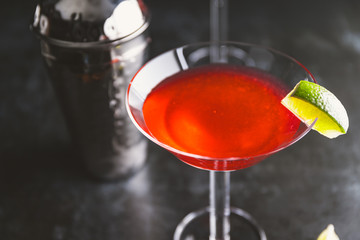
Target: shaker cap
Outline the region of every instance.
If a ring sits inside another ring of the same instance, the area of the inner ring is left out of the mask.
[[[71,42],[110,42],[127,38],[142,32],[147,28],[149,20],[149,12],[142,0],[40,0],[35,11],[33,21],[29,27],[38,35],[48,40]]]

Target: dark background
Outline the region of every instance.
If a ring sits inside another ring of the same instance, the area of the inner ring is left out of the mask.
[[[69,137],[51,85],[45,72],[40,54],[39,42],[29,30],[28,26],[35,8],[36,1],[4,1],[1,8],[0,32],[0,198],[0,239],[9,240],[31,239],[42,240],[68,240],[171,239],[176,225],[185,214],[208,204],[208,173],[188,166],[158,147],[151,144],[148,162],[144,169],[130,179],[116,182],[103,182],[93,179],[84,171],[71,146]],[[244,208],[254,216],[264,228],[270,240],[313,240],[330,223],[334,224],[337,232],[342,240],[359,240],[360,212],[360,130],[358,125],[360,116],[359,80],[360,68],[360,1],[240,1],[230,0],[229,39],[266,45],[287,53],[302,62],[315,76],[318,82],[336,94],[348,111],[350,122],[349,133],[331,141],[313,131],[296,144],[253,167],[232,173],[232,205]],[[152,57],[171,48],[191,42],[207,40],[209,35],[209,2],[202,0],[183,1],[161,0],[145,0],[152,13],[151,32],[152,38],[151,53]]]

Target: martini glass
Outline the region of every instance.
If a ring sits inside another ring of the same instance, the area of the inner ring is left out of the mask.
[[[194,167],[209,171],[210,175],[210,206],[190,213],[180,222],[175,231],[174,239],[203,239],[218,240],[246,238],[266,240],[265,232],[251,215],[244,210],[230,206],[230,172],[252,166],[269,156],[293,144],[305,135],[312,127],[314,123],[304,124],[280,104],[280,100],[301,80],[316,82],[311,73],[295,59],[275,50],[250,44],[231,42],[213,42],[188,45],[168,51],[152,59],[139,70],[129,85],[126,98],[126,104],[129,115],[136,127],[150,140],[174,154],[177,158]],[[181,83],[194,78],[194,73],[208,76],[200,81],[201,88],[195,91],[180,87],[174,87],[172,97],[178,99],[169,101],[160,94],[161,101],[152,100],[155,107],[166,101],[170,103],[163,112],[156,110],[146,114],[145,105],[149,97],[159,85],[164,85],[163,90],[168,84],[162,84],[176,75]],[[242,77],[247,81],[246,86],[233,95],[245,95],[241,100],[232,100],[232,92],[239,87],[226,88],[226,85],[233,80],[232,75],[242,85]],[[195,121],[191,120],[206,108],[213,114],[225,113],[230,115],[213,120],[209,116]],[[215,82],[219,83],[215,92],[207,92],[209,83],[201,84],[207,78],[218,78]],[[266,89],[255,98],[247,94],[262,88]],[[183,113],[176,111],[175,101],[180,103]],[[177,112],[170,120],[165,117],[171,112]],[[179,138],[179,134],[186,139],[182,144]],[[230,80],[224,79],[223,74],[230,76]],[[275,103],[270,95],[275,92]],[[265,99],[265,102],[258,102],[257,99]],[[271,105],[270,110],[262,105]],[[285,121],[279,112],[286,115]],[[236,130],[240,126],[239,132],[235,134]],[[198,99],[209,99],[202,102]],[[218,108],[213,110],[212,104]],[[218,132],[219,136],[213,135]]]

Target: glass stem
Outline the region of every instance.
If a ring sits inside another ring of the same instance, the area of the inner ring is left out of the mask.
[[[210,210],[210,235],[209,240],[230,240],[230,220],[229,222],[230,214],[230,172],[210,171]]]
[[[210,223],[210,240],[230,240],[230,224],[229,220],[230,214],[230,172],[210,171]],[[228,0],[210,0],[210,39],[213,43],[210,49],[210,58],[213,63],[226,61],[222,55],[219,43],[217,42],[227,40],[228,18]]]
[[[227,40],[228,28],[228,0],[210,0],[210,41],[212,41],[212,45],[210,49],[210,58],[212,63],[225,62],[225,60],[219,44],[219,41],[223,41]]]
[[[210,0],[210,40],[213,41],[222,41],[227,40],[228,17],[228,5],[227,0]]]

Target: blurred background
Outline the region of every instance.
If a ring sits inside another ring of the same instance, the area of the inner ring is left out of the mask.
[[[208,204],[208,173],[186,165],[167,152],[150,143],[147,163],[140,171],[131,177],[118,181],[100,181],[90,176],[83,168],[71,144],[70,138],[52,86],[46,73],[40,51],[39,41],[29,29],[37,2],[21,0],[4,2],[1,9],[0,68],[1,77],[0,84],[0,239],[9,240],[31,239],[44,240],[69,240],[170,239],[178,222],[189,212]],[[296,144],[253,167],[232,173],[231,205],[243,208],[252,214],[264,228],[270,240],[292,239],[297,240],[313,240],[330,223],[334,224],[336,231],[342,240],[359,239],[360,213],[360,130],[358,125],[360,117],[359,79],[360,69],[360,2],[347,0],[341,1],[241,1],[229,0],[229,39],[265,45],[287,53],[300,61],[312,72],[319,83],[333,92],[342,102],[348,111],[350,126],[348,134],[332,140],[327,139],[313,131]],[[185,44],[209,39],[209,1],[203,0],[194,1],[144,0],[152,15],[150,25],[150,57],[155,56],[166,50]]]

